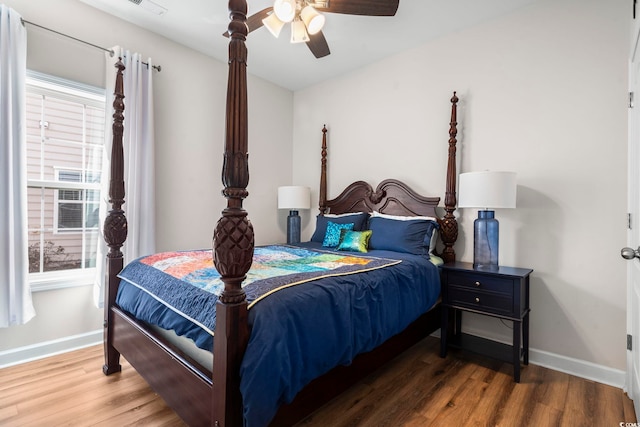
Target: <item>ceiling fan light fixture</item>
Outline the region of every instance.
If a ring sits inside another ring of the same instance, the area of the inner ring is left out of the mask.
[[[305,25],[303,21],[299,19],[292,22],[291,33],[291,43],[297,43],[308,42],[310,39],[307,32]]]
[[[296,0],[275,0],[273,8],[275,14],[279,20],[286,23],[288,22],[292,22],[295,17],[296,13]]]
[[[275,13],[272,13],[266,18],[262,20],[264,25],[271,33],[274,37],[278,38],[281,31],[285,23],[279,19]]]
[[[312,35],[316,34],[321,31],[324,25],[325,21],[325,17],[321,14],[315,9],[310,5],[303,8],[301,12],[300,16],[302,20],[306,26],[308,33]]]

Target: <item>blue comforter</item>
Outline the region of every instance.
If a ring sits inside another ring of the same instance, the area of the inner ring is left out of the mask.
[[[439,270],[426,257],[386,251],[369,251],[365,256],[402,260],[397,264],[363,273],[325,277],[278,290],[251,306],[249,311],[250,339],[241,367],[241,389],[244,406],[245,425],[251,427],[267,426],[281,404],[291,402],[297,393],[312,380],[339,365],[348,365],[357,354],[371,350],[402,330],[434,305],[440,293]],[[124,270],[117,301],[119,306],[139,319],[190,337],[202,348],[212,349],[212,334],[208,326],[194,319],[185,320],[179,311],[131,283]],[[308,242],[299,246],[326,250],[319,243]],[[215,306],[215,296],[209,306]]]

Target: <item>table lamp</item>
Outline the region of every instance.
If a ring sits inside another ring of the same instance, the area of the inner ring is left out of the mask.
[[[459,191],[458,208],[479,208],[478,217],[474,222],[474,268],[481,269],[498,270],[499,238],[499,224],[493,209],[502,208],[516,208],[516,172],[483,171],[459,174]]]
[[[297,210],[310,208],[310,188],[302,186],[283,186],[278,188],[278,209],[289,209],[289,214],[287,218],[287,244],[299,243],[300,241],[301,220]]]

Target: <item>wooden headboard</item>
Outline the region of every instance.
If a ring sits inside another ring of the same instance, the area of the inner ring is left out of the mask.
[[[421,196],[401,181],[394,179],[386,179],[379,184],[374,191],[372,186],[363,181],[358,181],[351,184],[336,198],[324,201],[324,210],[321,206],[321,211],[328,213],[369,212],[376,211],[387,214],[413,216],[428,216],[439,218],[436,209],[440,201],[440,197],[429,197]]]

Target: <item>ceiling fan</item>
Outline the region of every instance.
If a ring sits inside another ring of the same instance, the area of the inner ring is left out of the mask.
[[[264,26],[277,38],[285,23],[291,23],[291,43],[305,42],[316,58],[321,58],[330,54],[329,46],[321,30],[324,24],[325,18],[320,12],[370,16],[395,16],[399,5],[399,0],[275,0],[273,6],[264,9],[247,18],[247,25],[250,32]],[[224,32],[225,37],[229,36],[228,32]]]

